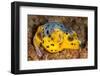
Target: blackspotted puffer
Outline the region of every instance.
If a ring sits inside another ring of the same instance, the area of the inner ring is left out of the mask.
[[[36,32],[34,37],[33,38],[33,43],[35,47],[37,53],[40,57],[42,54],[40,48],[41,47],[42,47],[47,51],[50,53],[56,53],[60,51],[63,51],[65,49],[79,49],[80,47],[81,41],[79,40],[76,32],[72,30],[67,27],[66,28],[63,24],[56,22],[50,22],[48,23],[47,23],[43,25],[39,26]]]

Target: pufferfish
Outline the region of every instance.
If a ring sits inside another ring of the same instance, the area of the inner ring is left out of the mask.
[[[33,43],[35,47],[36,51],[39,57],[40,56],[41,58],[42,54],[40,48],[41,47],[42,47],[47,51],[50,53],[56,53],[60,51],[63,51],[65,49],[79,49],[80,47],[81,41],[79,40],[76,32],[72,30],[67,27],[66,28],[63,24],[56,22],[50,22],[48,23],[47,23],[43,25],[39,26],[36,32],[34,37],[33,38]]]

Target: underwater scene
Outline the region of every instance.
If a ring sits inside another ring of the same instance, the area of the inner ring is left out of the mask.
[[[84,59],[88,58],[88,18],[86,17],[63,16],[55,16],[39,15],[29,15],[27,16],[28,20],[28,51],[28,61],[41,60],[49,60],[66,59]]]

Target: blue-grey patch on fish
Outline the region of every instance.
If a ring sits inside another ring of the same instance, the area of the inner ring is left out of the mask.
[[[70,28],[66,27],[62,24],[57,22],[50,22],[48,23],[47,23],[43,25],[44,29],[43,32],[44,30],[44,35],[47,36],[49,36],[53,31],[53,30],[57,28],[63,31],[64,32],[70,33],[71,35],[72,31]]]

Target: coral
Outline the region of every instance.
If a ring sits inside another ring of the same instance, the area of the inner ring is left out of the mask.
[[[28,36],[28,59],[29,61],[34,60],[48,60],[63,59],[74,59],[83,58],[87,58],[88,56],[88,50],[87,46],[88,48],[87,41],[88,40],[87,37],[88,34],[87,33],[88,29],[87,24],[88,18],[86,17],[79,17],[63,16],[50,16],[34,15],[28,15],[28,34],[27,32]],[[77,33],[77,37],[78,37],[82,44],[82,48],[78,49],[74,49],[70,50],[71,49],[65,49],[62,51],[60,51],[56,53],[50,53],[43,48],[42,47],[40,48],[41,52],[41,53],[38,54],[41,56],[38,56],[36,51],[35,48],[34,44],[33,43],[33,37],[34,37],[37,30],[40,25],[43,25],[49,22],[58,22],[64,24],[64,27],[69,27],[69,29],[73,30]]]

